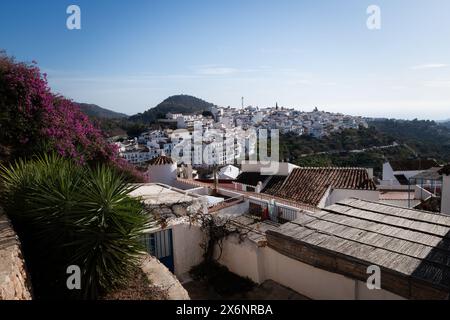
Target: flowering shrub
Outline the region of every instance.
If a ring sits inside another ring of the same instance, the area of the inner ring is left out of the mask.
[[[19,63],[8,57],[4,53],[0,53],[0,143],[8,145],[12,148],[14,157],[29,156],[39,152],[55,151],[62,156],[73,159],[77,163],[81,165],[101,162],[113,165],[118,170],[137,182],[142,182],[146,179],[141,173],[118,156],[118,151],[114,145],[107,142],[103,134],[73,102],[61,96],[53,94],[50,89],[45,74],[41,73],[35,62],[31,64]]]

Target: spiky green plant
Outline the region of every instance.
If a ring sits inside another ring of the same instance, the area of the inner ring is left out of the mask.
[[[23,240],[26,257],[30,259],[30,267],[36,291],[44,297],[62,296],[81,298],[96,298],[101,294],[126,282],[129,272],[137,263],[143,249],[141,241],[142,231],[148,227],[149,219],[144,213],[140,200],[128,196],[134,189],[114,170],[105,166],[90,168],[81,167],[54,154],[37,157],[30,161],[19,161],[8,167],[0,167],[0,178],[2,185],[1,195],[7,212],[13,220]],[[69,291],[66,287],[66,268],[70,265],[78,265],[82,272],[82,284],[81,291]]]

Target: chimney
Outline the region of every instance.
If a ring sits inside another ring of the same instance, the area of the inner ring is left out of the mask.
[[[373,168],[366,168],[367,170],[367,174],[368,172],[369,179],[373,179],[374,177],[374,172]]]
[[[442,178],[443,182],[442,186],[441,207],[441,213],[445,214],[450,215],[450,164],[449,164],[445,166],[438,172],[442,175]]]
[[[260,193],[262,190],[262,182],[260,181],[259,180],[255,189],[255,193]]]

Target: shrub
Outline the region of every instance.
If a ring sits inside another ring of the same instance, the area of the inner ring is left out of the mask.
[[[128,196],[135,189],[127,184],[123,176],[107,166],[99,165],[93,169],[81,166],[58,155],[45,155],[28,161],[20,160],[8,167],[0,166],[1,195],[6,211],[13,221],[23,243],[25,257],[29,266],[36,295],[41,298],[95,298],[125,283],[131,269],[136,267],[143,247],[141,240],[142,231],[148,227],[149,220],[144,213],[140,200]],[[69,265],[77,265],[81,268],[82,290],[69,291],[66,286],[66,270]]]

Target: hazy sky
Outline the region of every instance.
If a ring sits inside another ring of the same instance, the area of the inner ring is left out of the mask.
[[[0,47],[19,60],[37,60],[41,68],[48,73],[50,85],[56,91],[77,101],[95,103],[113,110],[131,114],[151,108],[170,95],[183,93],[194,95],[222,106],[239,106],[243,95],[247,104],[262,106],[282,105],[307,110],[317,106],[321,109],[359,115],[410,118],[450,119],[450,1],[446,0],[309,0],[207,0],[201,1],[139,0],[125,1],[103,0],[39,0],[5,0],[0,3]],[[81,30],[67,30],[66,25],[66,9],[71,3],[81,7]],[[373,3],[381,8],[381,30],[368,30],[366,8]]]

